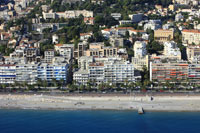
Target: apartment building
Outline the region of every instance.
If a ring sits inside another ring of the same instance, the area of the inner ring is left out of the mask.
[[[74,45],[72,44],[56,44],[54,47],[55,51],[61,56],[65,58],[65,60],[69,62],[73,57],[74,47]]]
[[[154,33],[154,39],[159,42],[163,43],[167,41],[170,41],[174,39],[174,31],[173,30],[169,30],[157,29],[159,30],[155,30]]]
[[[195,64],[188,64],[188,77],[190,82],[193,83],[199,84],[200,82],[199,78],[200,80],[200,64],[193,63]]]
[[[89,68],[89,64],[93,62],[94,62],[94,57],[92,56],[83,56],[79,58],[78,59],[78,67],[82,70],[88,70]]]
[[[20,83],[23,82],[27,82],[29,84],[35,84],[37,81],[37,70],[38,64],[17,64],[16,67],[16,81]]]
[[[63,18],[67,18],[65,19],[70,18],[76,18],[80,16],[81,15],[83,15],[85,17],[93,17],[93,11],[81,10],[68,10],[70,11],[60,12],[53,12],[51,11],[47,13],[43,12],[43,17],[44,19],[48,19]]]
[[[81,42],[83,43],[79,43],[78,46],[78,57],[84,56],[85,54],[86,49],[87,47],[87,43],[85,42]]]
[[[142,41],[136,41],[134,44],[133,51],[134,49],[134,57],[132,57],[132,63],[134,66],[136,70],[140,70],[140,71],[144,68],[142,67],[146,67],[148,70],[149,62],[149,56],[147,55],[146,46],[146,42]]]
[[[24,51],[24,56],[27,60],[27,62],[40,62],[40,52],[38,48],[28,47],[30,48],[25,48]]]
[[[135,69],[141,71],[142,71],[144,67],[148,69],[149,69],[149,65],[150,57],[149,55],[146,55],[142,57],[132,57],[132,64],[133,64]]]
[[[44,80],[47,81],[51,81],[53,79],[60,80],[64,80],[66,83],[68,79],[67,80],[68,74],[69,64],[65,63],[53,64],[42,63],[38,65],[37,70],[38,79]]]
[[[171,42],[164,42],[164,52],[163,53],[166,58],[171,58],[181,60],[181,54],[180,50],[177,46],[177,44],[173,41],[169,41]]]
[[[87,84],[89,80],[89,75],[88,71],[79,70],[79,71],[74,72],[73,75],[73,79],[76,83],[78,85],[82,85],[80,84],[84,85],[88,85]]]
[[[122,37],[115,36],[111,36],[109,39],[109,41],[113,48],[114,47],[123,47],[124,45],[124,38]]]
[[[199,45],[200,43],[200,31],[198,30],[188,30],[184,29],[182,32],[182,41],[185,46],[186,46],[190,44],[194,44]]]
[[[175,62],[168,62],[164,63],[160,62],[150,62],[150,81],[164,82],[168,81],[171,82],[179,82],[186,81],[188,77],[188,63],[186,62],[179,62],[181,63]]]
[[[46,63],[52,63],[53,57],[54,59],[55,54],[54,50],[48,50],[44,52],[44,57],[43,62]]]
[[[6,84],[4,83],[9,84],[14,83],[16,78],[16,65],[8,64],[4,64],[0,65],[0,83]]]
[[[133,51],[134,49],[134,57],[143,57],[147,54],[146,47],[146,42],[142,41],[136,41],[134,44]]]
[[[186,49],[187,55],[187,59],[191,62],[195,61],[199,61],[200,57],[200,45],[188,45],[188,47]]]
[[[134,29],[131,27],[119,27],[112,30],[114,31],[116,35],[120,35],[125,36],[126,32],[130,32],[129,31]]]
[[[181,83],[182,82],[188,82],[198,84],[200,83],[200,64],[198,63],[179,62],[169,62],[165,63],[159,62],[155,61],[157,62],[151,62],[150,65],[150,79],[151,81],[162,82],[167,82],[165,81]]]
[[[137,75],[135,75],[135,70],[134,65],[121,59],[117,58],[118,59],[110,58],[96,58],[94,62],[88,63],[89,65],[87,70],[79,69],[79,71],[75,72],[73,75],[75,82],[79,84],[86,84],[86,82],[90,80],[92,82],[97,84],[104,83],[115,83],[113,84],[119,83],[134,82],[141,79],[141,77]],[[81,77],[82,76],[84,77]]]
[[[147,29],[156,30],[161,28],[161,21],[159,20],[149,20],[149,22],[144,24],[144,28],[145,32]]]
[[[117,50],[119,50],[115,47],[111,47],[107,46],[109,47],[104,46],[104,43],[92,43],[89,45],[89,49],[85,51],[85,55],[88,56],[93,56],[102,57],[117,56]]]
[[[114,83],[123,83],[134,82],[136,81],[134,73],[134,69],[135,71],[133,64],[132,64],[128,62],[114,61],[113,62],[109,61],[111,62],[106,62],[104,65],[104,82],[109,83],[109,82]]]
[[[90,62],[88,71],[89,73],[89,78],[91,81],[96,83],[99,84],[103,82],[104,82],[105,78],[104,80],[104,63],[96,62],[92,63],[91,64]]]

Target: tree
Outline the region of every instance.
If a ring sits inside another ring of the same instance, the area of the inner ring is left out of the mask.
[[[126,31],[125,36],[126,39],[129,39],[130,35],[129,36],[129,31]]]
[[[132,89],[131,90],[135,89],[136,85],[136,83],[132,82],[128,85],[128,88]]]
[[[67,37],[65,36],[61,36],[59,40],[59,43],[62,44],[66,44],[67,42]]]
[[[137,81],[136,83],[136,87],[141,88],[142,84],[140,81]]]
[[[95,24],[100,25],[104,25],[104,17],[101,15],[96,15],[94,19]]]
[[[102,42],[104,39],[103,35],[99,32],[95,32],[94,34],[94,38],[95,42]]]
[[[162,51],[164,48],[164,46],[159,43],[155,41],[154,41],[148,45],[147,46],[147,51],[151,54],[155,53],[158,54],[159,54],[159,51]]]
[[[84,85],[80,85],[80,89],[82,92],[85,88],[85,86]]]
[[[101,83],[97,86],[98,90],[103,91],[105,87],[104,83]]]

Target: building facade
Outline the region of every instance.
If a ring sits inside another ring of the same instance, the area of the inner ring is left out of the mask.
[[[0,83],[6,84],[4,83],[8,84],[11,84],[15,82],[16,76],[16,66],[14,65],[6,64],[2,64],[4,65],[0,65]]]
[[[116,61],[118,62],[112,61],[114,62],[106,62],[104,68],[104,82],[109,83],[123,83],[134,82],[136,81],[134,73],[134,69],[135,71],[133,64],[132,64],[128,62],[122,62]]]
[[[199,45],[200,43],[200,31],[198,30],[186,30],[186,29],[182,31],[182,40],[183,44],[187,46],[189,44],[194,44]]]
[[[53,57],[54,59],[55,54],[54,50],[48,50],[44,52],[44,58],[43,62],[46,63],[52,63]]]
[[[90,82],[98,84],[105,83],[115,84],[122,83],[134,82],[141,79],[141,77],[137,75],[136,77],[135,72],[135,70],[134,65],[128,62],[121,60],[113,60],[113,59],[101,62],[98,62],[101,60],[97,59],[98,61],[90,63],[89,64],[88,70],[79,69],[79,71],[75,72],[74,71],[73,78],[77,84],[86,84],[86,82],[90,81]],[[81,77],[82,76],[84,77]]]
[[[164,63],[161,62],[157,63],[156,62],[154,63],[150,62],[150,81],[163,82],[168,82],[166,81],[173,82],[183,82],[187,80],[188,76],[188,63],[168,63],[170,62]]]
[[[63,18],[76,18],[80,16],[81,15],[83,15],[85,17],[93,17],[93,11],[81,10],[68,10],[70,11],[60,12],[49,12],[47,13],[43,12],[43,17],[44,19],[48,19]]]
[[[16,81],[20,83],[23,82],[27,82],[29,84],[35,84],[37,81],[37,66],[39,65],[35,64],[17,64],[16,67]]]
[[[170,41],[174,39],[174,31],[172,30],[168,30],[158,29],[160,30],[155,30],[154,33],[154,39],[159,42],[163,43],[167,41]]]
[[[68,72],[69,68],[69,64],[64,63],[54,64],[53,64],[42,63],[38,65],[37,70],[38,79],[44,80],[47,81],[52,81],[53,79],[58,80],[64,80],[62,81],[67,82]]]
[[[117,52],[118,48],[114,47],[108,47],[110,46],[105,47],[103,43],[92,43],[89,45],[89,49],[87,51],[86,49],[85,55],[88,56],[93,56],[102,57],[117,56]]]
[[[187,59],[191,62],[195,61],[199,61],[200,57],[200,46],[198,45],[188,45],[188,47],[186,49],[187,55]]]

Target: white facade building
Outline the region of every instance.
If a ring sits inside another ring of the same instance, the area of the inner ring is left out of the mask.
[[[177,46],[177,44],[173,41],[169,41],[171,42],[165,42],[164,45],[164,55],[169,57],[172,58],[176,58],[181,59],[181,54],[180,50]]]
[[[52,43],[53,43],[57,44],[59,39],[58,35],[54,34],[52,37]]]
[[[133,56],[138,57],[142,57],[146,56],[147,53],[146,48],[146,42],[142,41],[136,41],[134,45],[134,53],[135,55]]]
[[[16,78],[16,66],[14,65],[6,64],[2,64],[4,65],[0,65],[0,83],[5,83],[3,84],[7,83],[6,84],[14,83]]]
[[[37,66],[39,65],[35,64],[17,64],[16,67],[16,81],[19,82],[27,82],[29,84],[35,84],[37,81]]]
[[[51,11],[47,13],[43,12],[43,17],[44,19],[48,19],[63,18],[76,18],[80,16],[81,15],[83,15],[85,17],[93,17],[93,11],[81,10],[68,10],[70,11],[60,12],[53,12]]]
[[[113,84],[118,83],[123,83],[134,82],[138,79],[142,77],[138,76],[135,75],[135,70],[134,65],[126,61],[121,60],[112,58],[99,58],[95,59],[95,62],[89,63],[88,69],[86,70],[81,69],[73,74],[73,78],[76,82],[78,85],[83,84],[85,85],[90,79],[90,82],[98,84],[105,83],[109,83]]]
[[[134,73],[134,69],[135,71],[133,64],[132,64],[128,62],[112,61],[114,62],[106,62],[104,65],[104,82],[109,83],[123,83],[134,82],[136,81]]]

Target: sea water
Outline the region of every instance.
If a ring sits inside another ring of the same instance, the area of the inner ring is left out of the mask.
[[[200,112],[147,112],[143,115],[139,115],[137,112],[131,111],[79,111],[77,110],[65,111],[39,110],[0,110],[0,133],[180,133],[200,133]]]

